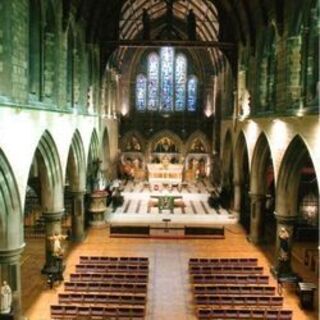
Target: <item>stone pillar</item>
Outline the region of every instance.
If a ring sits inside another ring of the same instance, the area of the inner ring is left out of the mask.
[[[292,239],[294,226],[297,216],[287,216],[281,215],[275,212],[276,221],[277,221],[276,235],[276,239],[275,258],[274,265],[271,269],[272,273],[276,276],[282,274],[288,275],[292,275],[293,273],[291,265],[291,259]],[[283,251],[281,248],[281,240],[279,236],[282,229],[283,228],[286,230],[289,236],[286,242],[287,249],[285,262],[283,259]]]
[[[24,248],[25,244],[23,244],[20,248],[4,250],[0,250],[0,267],[1,275],[0,273],[1,284],[2,286],[3,281],[6,281],[10,287],[12,291],[12,308],[14,316],[14,319],[22,319],[21,289],[21,281],[20,262],[20,258]]]
[[[85,212],[84,205],[84,199],[85,191],[79,191],[75,192],[72,192],[73,199],[72,202],[72,240],[76,242],[80,242],[83,240],[84,236],[84,216]]]
[[[265,213],[265,209],[266,197],[264,194],[256,194],[250,193],[251,205],[251,210],[250,229],[250,233],[249,237],[251,241],[255,244],[259,243],[262,239],[263,231],[263,218]]]
[[[241,185],[239,181],[234,181],[234,197],[233,210],[238,213],[240,214],[241,208]]]
[[[47,273],[51,273],[52,271],[53,260],[52,257],[52,244],[48,237],[50,237],[56,233],[59,234],[63,233],[62,232],[61,223],[61,219],[64,213],[64,208],[63,210],[56,212],[44,212],[43,215],[45,219],[45,264],[42,270],[42,273],[46,274]]]

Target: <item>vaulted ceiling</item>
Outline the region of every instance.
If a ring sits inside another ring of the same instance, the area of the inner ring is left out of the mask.
[[[88,42],[98,42],[103,49],[105,57],[109,57],[112,52],[116,49],[117,45],[110,45],[109,40],[124,40],[141,39],[143,9],[146,9],[150,17],[153,36],[165,26],[167,6],[172,5],[174,24],[178,35],[183,39],[183,30],[186,25],[186,16],[191,8],[196,16],[197,26],[197,41],[218,41],[228,43],[248,45],[254,47],[256,39],[256,31],[259,27],[269,25],[271,16],[275,16],[278,29],[281,33],[283,26],[284,0],[94,0],[63,0],[63,20],[66,28],[71,13],[75,15],[76,19],[82,20],[86,23],[87,29],[86,37]],[[219,58],[219,49],[213,47],[210,51],[212,63],[217,65]],[[224,52],[229,59],[236,59],[236,54]],[[119,57],[123,57],[123,53],[119,52]]]

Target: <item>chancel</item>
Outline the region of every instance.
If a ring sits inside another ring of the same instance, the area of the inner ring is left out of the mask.
[[[319,192],[320,162],[319,81],[319,1],[308,0],[0,0],[0,285],[0,319],[32,320],[129,319],[175,320],[196,319],[254,319],[311,320],[319,317]]]

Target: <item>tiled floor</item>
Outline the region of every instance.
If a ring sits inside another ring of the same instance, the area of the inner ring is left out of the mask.
[[[73,272],[80,255],[139,256],[147,256],[150,260],[150,275],[147,310],[147,319],[158,320],[188,320],[195,319],[189,280],[188,275],[188,258],[193,257],[257,257],[260,265],[265,267],[265,274],[269,274],[270,263],[267,256],[246,240],[244,233],[239,225],[231,225],[226,227],[226,240],[173,240],[151,239],[121,239],[109,238],[107,229],[91,230],[83,244],[71,247],[66,258],[66,265],[65,278],[68,279],[68,275]],[[22,268],[23,286],[23,306],[28,320],[50,320],[49,308],[51,304],[57,303],[57,293],[63,291],[63,284],[51,290],[47,289],[45,279],[39,274],[42,266],[44,245],[40,240],[28,241],[24,256]],[[294,320],[306,320],[317,319],[317,312],[304,312],[299,307],[299,302],[293,288],[287,287],[284,293],[285,298],[284,307],[294,311]],[[270,282],[275,285],[275,281],[271,278]]]

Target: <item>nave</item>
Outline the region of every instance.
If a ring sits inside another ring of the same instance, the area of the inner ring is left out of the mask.
[[[190,258],[195,257],[220,258],[246,258],[250,257],[257,258],[259,265],[264,267],[264,274],[269,276],[269,285],[277,286],[276,280],[271,276],[269,270],[272,263],[272,254],[266,254],[246,240],[244,231],[240,225],[233,225],[227,227],[225,239],[206,240],[120,239],[109,238],[107,229],[94,229],[90,230],[86,239],[83,243],[70,246],[66,255],[66,270],[64,274],[65,282],[69,279],[70,273],[74,272],[80,256],[127,256],[148,257],[150,266],[146,313],[146,319],[167,320],[191,320],[195,319],[195,304],[192,297],[191,284],[188,272],[188,263]],[[23,287],[22,296],[26,318],[33,320],[46,320],[50,318],[50,306],[58,303],[58,294],[64,291],[63,284],[58,285],[51,289],[47,287],[46,278],[40,275],[41,262],[42,241],[34,240],[28,243],[23,257],[22,270]],[[299,306],[299,300],[292,285],[285,285],[283,292],[284,302],[283,309],[293,310],[293,320],[306,320],[317,319],[317,309],[313,311],[304,311]],[[293,258],[293,267],[298,272],[303,272],[305,281],[316,282],[316,277]],[[29,282],[32,276],[33,281]]]

